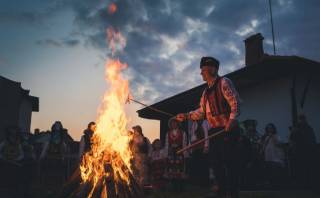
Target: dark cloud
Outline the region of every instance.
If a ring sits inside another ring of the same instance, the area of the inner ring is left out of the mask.
[[[272,54],[270,19],[268,1],[264,0],[204,0],[200,1],[188,0],[175,1],[165,0],[152,1],[148,0],[123,0],[115,1],[118,8],[114,15],[109,15],[106,8],[111,1],[89,0],[59,0],[44,6],[33,14],[27,14],[24,20],[32,22],[45,15],[44,13],[54,13],[62,9],[70,9],[74,14],[74,30],[71,39],[54,41],[50,39],[38,41],[38,44],[44,44],[56,46],[76,46],[82,43],[88,47],[99,48],[104,56],[110,54],[106,41],[106,28],[111,26],[120,31],[126,36],[127,44],[123,52],[115,54],[130,65],[127,74],[134,94],[149,103],[159,100],[202,83],[198,68],[200,57],[209,55],[217,57],[221,63],[221,74],[227,73],[244,66],[244,46],[243,39],[260,31],[265,38],[265,52]],[[277,51],[281,55],[299,55],[320,61],[320,36],[320,22],[318,24],[320,1],[314,0],[304,1],[294,0],[272,0]],[[26,12],[22,12],[11,20],[17,20]],[[11,17],[0,12],[0,16],[4,16],[6,21]]]
[[[74,39],[64,39],[60,40],[48,39],[43,39],[45,40],[40,40],[36,41],[36,44],[46,46],[63,47],[74,47],[80,44],[80,40]]]
[[[55,15],[59,11],[66,9],[61,6],[63,1],[57,0],[48,1],[36,0],[23,1],[19,0],[2,0],[0,8],[0,22],[3,23],[15,24],[17,23],[21,24],[34,25],[40,25],[45,26],[47,20]]]
[[[51,39],[43,39],[45,40],[40,40],[36,41],[36,44],[40,45],[49,46],[60,47],[62,46],[61,43],[55,40]]]

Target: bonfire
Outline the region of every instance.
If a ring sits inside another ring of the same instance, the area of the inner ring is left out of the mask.
[[[142,193],[140,188],[132,175],[131,165],[132,155],[129,144],[132,137],[127,129],[127,124],[128,120],[125,113],[124,108],[125,103],[130,92],[128,80],[124,79],[120,72],[127,68],[127,64],[121,62],[119,59],[109,58],[106,62],[105,78],[107,83],[108,89],[105,93],[100,107],[98,112],[97,125],[96,130],[92,139],[92,147],[90,152],[85,153],[81,160],[79,168],[69,181],[60,196],[79,197],[142,197]],[[117,50],[122,50],[127,42],[120,32],[115,30],[113,27],[109,27],[106,32],[108,43],[112,53],[112,57]],[[117,9],[114,3],[109,6],[108,14],[113,14]]]

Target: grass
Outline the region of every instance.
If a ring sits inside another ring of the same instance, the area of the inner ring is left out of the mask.
[[[241,191],[240,194],[240,198],[319,198],[320,194],[309,191]],[[187,186],[183,191],[179,192],[171,192],[167,190],[157,191],[148,193],[146,197],[149,198],[205,198],[209,197],[210,191],[206,188],[197,187],[191,186]]]

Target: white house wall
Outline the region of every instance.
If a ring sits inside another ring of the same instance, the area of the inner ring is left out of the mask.
[[[264,82],[260,84],[239,90],[240,96],[243,101],[241,105],[241,110],[240,121],[247,119],[254,119],[258,121],[258,125],[257,128],[259,133],[263,134],[266,124],[273,123],[277,126],[278,134],[283,142],[288,142],[289,131],[288,127],[292,125],[291,106],[291,100],[290,89],[292,86],[292,78],[287,77],[281,79]],[[306,115],[310,124],[314,129],[318,140],[320,139],[320,122],[319,117],[320,107],[319,103],[320,99],[320,89],[320,84],[317,78],[310,86],[307,96],[305,106],[303,111]],[[302,90],[306,83],[306,78],[302,79],[297,78],[297,101],[299,104],[302,94]],[[299,112],[303,112],[300,109]]]

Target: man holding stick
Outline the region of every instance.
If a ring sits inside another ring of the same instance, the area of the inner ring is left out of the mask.
[[[194,111],[187,113],[181,113],[176,116],[177,121],[207,119],[211,127],[209,134],[220,133],[218,134],[210,140],[210,146],[209,155],[212,161],[212,163],[217,182],[214,186],[214,189],[217,193],[219,197],[227,197],[238,198],[238,177],[239,155],[237,145],[239,133],[238,123],[236,119],[239,114],[239,96],[232,83],[228,78],[219,76],[218,73],[219,65],[219,61],[212,57],[202,57],[200,64],[201,73],[203,80],[207,82],[208,85],[204,91],[200,100],[200,107]],[[226,132],[221,133],[222,130]]]

